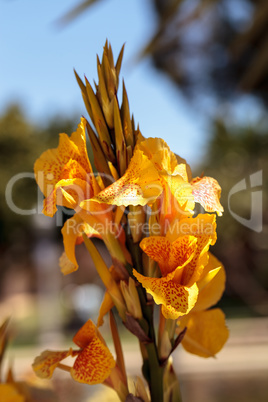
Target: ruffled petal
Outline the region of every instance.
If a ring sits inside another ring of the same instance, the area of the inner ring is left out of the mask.
[[[186,333],[181,343],[184,348],[189,352],[202,357],[213,357],[221,350],[227,340],[229,335],[229,331],[225,323],[225,317],[223,313],[220,309],[212,309],[212,310],[196,312],[192,312],[186,317],[182,318],[179,324],[181,329],[187,327]]]
[[[121,178],[111,185],[107,187],[92,199],[98,202],[120,206],[139,205],[145,205],[152,202],[160,195],[163,190],[161,184],[158,173],[153,164],[140,150],[135,151],[125,174]]]
[[[194,201],[200,203],[207,212],[217,212],[218,215],[221,216],[223,212],[223,208],[219,201],[221,193],[221,188],[218,183],[214,178],[209,177],[205,177],[201,178],[197,177],[198,178],[193,179],[191,183],[193,188]]]
[[[50,194],[56,185],[63,177],[62,175],[66,164],[67,164],[72,160],[77,161],[87,173],[91,173],[92,169],[87,155],[86,146],[86,137],[85,132],[86,120],[82,118],[76,132],[72,134],[71,138],[64,134],[60,134],[60,136],[58,148],[46,150],[35,162],[34,169],[36,180],[41,190],[46,197]]]
[[[196,302],[198,294],[198,289],[195,283],[191,288],[180,285],[172,281],[167,277],[159,278],[154,278],[146,277],[140,274],[133,268],[133,274],[146,290],[150,294],[152,295],[156,304],[161,304],[165,307],[161,310],[166,318],[175,319],[183,315],[188,313],[194,306]]]
[[[52,377],[54,371],[62,360],[63,360],[69,356],[72,355],[72,350],[71,348],[67,351],[53,351],[47,350],[43,352],[40,356],[36,357],[32,366],[37,376],[41,378],[46,378],[48,379]]]
[[[79,353],[71,370],[71,375],[73,379],[81,383],[92,384],[96,384],[103,383],[106,378],[110,375],[111,371],[115,366],[115,361],[111,353],[107,347],[102,343],[98,337],[94,337],[91,341],[89,345],[87,346]]]

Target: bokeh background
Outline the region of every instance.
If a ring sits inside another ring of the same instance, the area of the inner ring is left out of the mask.
[[[32,0],[0,0],[0,171],[1,175],[0,188],[0,319],[11,314],[13,323],[12,357],[19,376],[27,372],[29,377],[33,350],[67,341],[88,316],[95,318],[104,290],[83,245],[76,248],[80,269],[69,277],[61,277],[57,261],[62,251],[61,226],[64,218],[61,213],[54,219],[42,217],[40,205],[42,200],[33,178],[33,163],[46,148],[57,146],[59,132],[72,133],[79,121],[80,115],[87,115],[73,72],[74,67],[80,76],[86,75],[91,83],[97,77],[96,54],[100,54],[107,37],[116,56],[125,42],[125,52],[121,76],[125,82],[132,112],[144,136],[163,137],[174,152],[187,159],[195,176],[203,174],[217,178],[222,188],[222,203],[225,209],[224,216],[218,219],[218,240],[212,251],[225,264],[227,275],[226,291],[219,305],[224,309],[231,332],[230,339],[216,361],[209,361],[180,352],[178,369],[186,402],[268,401],[268,257],[268,214],[267,210],[268,128],[267,108],[268,96],[268,3],[260,0],[132,0],[105,0],[80,2],[73,0],[37,2]],[[55,385],[62,401],[74,400],[73,396],[64,377]],[[132,368],[134,345],[126,334],[126,349],[131,373],[135,374],[138,361]],[[79,399],[90,398],[88,387],[83,387]],[[259,177],[257,182],[249,178],[256,173]],[[241,186],[233,193],[234,186],[242,182]],[[259,196],[257,203],[253,192]]]

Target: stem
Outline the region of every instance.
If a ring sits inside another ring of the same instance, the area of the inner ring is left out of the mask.
[[[154,328],[153,311],[153,305],[147,299],[146,291],[140,284],[137,289],[143,314],[143,321],[146,321],[145,326],[140,319],[140,324],[152,342],[140,345],[143,359],[143,374],[149,386],[152,402],[163,402],[164,398],[163,380],[164,372],[164,367],[160,365],[157,349],[155,332]],[[137,271],[142,273],[142,266],[141,251],[139,244],[135,244],[130,236],[127,236],[127,243],[133,259],[133,264]]]
[[[146,378],[148,382],[149,387],[151,396],[151,402],[163,402],[164,394],[163,383],[164,367],[161,367],[159,363],[158,356],[155,343],[151,343],[146,345],[146,349],[148,354],[148,360],[143,362],[146,367],[147,365],[148,374],[148,378]]]

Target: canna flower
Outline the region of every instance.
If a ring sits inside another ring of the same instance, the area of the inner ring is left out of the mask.
[[[204,269],[203,273],[197,283],[199,293],[197,301],[190,313],[182,317],[178,321],[178,333],[188,327],[181,343],[185,350],[202,357],[213,357],[221,350],[228,338],[229,332],[226,326],[224,313],[219,308],[209,309],[218,302],[221,297],[225,287],[225,281],[226,277],[224,269],[221,263],[209,252],[209,261]]]
[[[110,375],[116,364],[112,355],[99,332],[91,320],[88,320],[80,330],[76,334],[73,339],[73,342],[81,349],[73,351],[71,347],[68,351],[52,351],[46,350],[39,356],[35,360],[33,364],[33,368],[37,376],[41,378],[51,378],[54,372],[57,367],[64,370],[69,371],[73,379],[79,382],[89,384],[94,384],[103,383]],[[76,358],[72,367],[64,365],[60,362],[70,356],[75,357]]]
[[[200,277],[207,262],[208,258],[207,252],[211,244],[214,244],[216,237],[215,231],[216,227],[214,215],[205,214],[199,215],[195,218],[187,218],[180,220],[175,220],[168,230],[166,236],[151,236],[143,239],[140,244],[141,248],[150,258],[158,263],[161,273],[161,278],[156,278],[146,277],[134,269],[133,274],[146,290],[153,298],[156,304],[162,304],[162,312],[165,318],[175,319],[190,312],[196,303],[199,291],[196,282]]]
[[[184,215],[193,213],[194,205],[195,203],[199,203],[202,205],[206,212],[216,212],[220,215],[222,215],[223,209],[219,201],[221,189],[217,181],[210,177],[197,178],[191,179],[192,176],[190,167],[185,160],[180,157],[175,155],[170,149],[164,140],[160,138],[152,138],[144,139],[141,135],[135,148],[142,150],[144,153],[154,164],[162,178],[162,184],[165,190],[165,195],[169,200],[168,189],[175,198],[178,203],[179,208]]]
[[[169,220],[173,220],[179,212],[182,216],[193,216],[195,203],[197,202],[201,204],[207,212],[216,212],[221,216],[223,209],[219,201],[221,189],[218,183],[215,179],[209,177],[197,178],[191,180],[191,174],[190,169],[185,160],[172,153],[164,140],[157,138],[152,138],[144,139],[140,133],[137,141],[131,161],[124,175],[96,195],[92,200],[103,203],[120,206],[128,206],[147,205],[151,206],[157,199],[163,203],[161,212],[165,217],[169,215]]]
[[[66,207],[72,209],[76,212],[74,216],[67,220],[62,228],[63,240],[65,248],[65,252],[60,259],[60,265],[64,274],[75,271],[78,267],[75,255],[75,245],[83,241],[82,233],[86,233],[89,238],[93,236],[102,238],[112,254],[116,242],[115,238],[120,236],[120,217],[118,220],[118,214],[104,204],[92,201],[92,198],[101,191],[104,187],[101,176],[95,177],[93,170],[88,157],[86,146],[86,119],[82,118],[77,130],[69,137],[65,134],[60,134],[60,138],[58,148],[45,151],[35,163],[34,168],[36,180],[45,197],[44,201],[43,212],[46,215],[51,217],[57,212],[57,205]],[[84,201],[87,203],[83,210],[79,205]],[[124,238],[122,238],[122,243],[124,243]],[[124,261],[125,257],[120,258]]]

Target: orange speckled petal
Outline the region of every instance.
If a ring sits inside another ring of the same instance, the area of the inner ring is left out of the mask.
[[[164,237],[158,236],[152,236],[145,238],[141,241],[140,246],[145,253],[152,259],[158,263],[162,273],[164,276],[166,273],[166,269],[168,273],[169,272],[168,267],[168,260],[171,249],[171,244],[169,240]]]
[[[205,214],[200,214],[194,218],[190,217],[179,220],[174,220],[168,230],[167,236],[171,241],[183,235],[191,235],[197,237],[196,250],[194,256],[184,270],[181,283],[186,286],[190,287],[195,282],[199,279],[202,274],[204,267],[207,263],[208,258],[207,253],[209,246],[215,243],[216,239],[216,219],[215,215]]]
[[[181,329],[187,325],[187,330],[182,342],[183,347],[189,352],[205,358],[215,356],[223,347],[229,336],[229,332],[225,322],[225,317],[223,313],[219,308],[206,311],[198,312],[191,312],[188,317],[183,318],[180,324]]]
[[[37,376],[41,378],[46,378],[48,379],[52,377],[54,371],[57,367],[59,363],[67,357],[71,355],[72,355],[72,350],[71,348],[67,351],[51,351],[47,350],[43,352],[40,356],[36,357],[32,366]]]
[[[221,216],[223,212],[223,208],[219,201],[221,192],[221,188],[216,180],[210,177],[205,177],[201,178],[197,177],[197,178],[193,179],[191,183],[193,188],[193,193],[195,202],[197,202],[201,204],[207,212],[217,212],[218,215]]]
[[[115,366],[115,361],[112,355],[109,350],[100,340],[96,335],[91,341],[89,345],[83,349],[76,359],[72,369],[71,370],[71,375],[73,379],[81,383],[92,384],[96,384],[103,383],[106,378],[110,375],[111,371]]]
[[[190,236],[186,235],[186,236],[179,237],[178,239],[173,242],[171,248],[171,252],[169,256],[169,261],[168,263],[170,272],[172,271],[179,266],[183,266],[190,262],[194,255],[196,250],[196,246],[197,240],[194,236]]]
[[[73,338],[73,342],[78,346],[81,348],[85,348],[92,340],[96,335],[96,327],[92,320],[88,320],[78,331]]]
[[[45,151],[35,162],[34,169],[36,180],[41,190],[46,197],[50,194],[58,182],[63,178],[62,175],[65,165],[71,160],[76,160],[87,173],[91,173],[92,169],[87,156],[86,148],[85,125],[87,120],[82,119],[80,124],[78,125],[77,132],[72,134],[71,139],[65,134],[60,134],[59,144],[57,148]]]
[[[146,277],[140,274],[133,268],[133,274],[146,290],[150,294],[152,295],[156,304],[161,304],[165,307],[161,310],[166,318],[175,319],[183,315],[188,313],[194,306],[196,302],[198,294],[198,289],[195,283],[191,288],[180,285],[171,281],[167,278],[154,278]]]
[[[139,205],[145,205],[154,201],[161,193],[163,191],[158,173],[153,164],[140,150],[135,151],[128,168],[125,174],[117,181],[103,190],[96,196],[93,198],[98,202],[120,206]]]
[[[61,256],[60,263],[61,270],[64,275],[68,274],[77,270],[78,266],[77,261],[75,255],[75,245],[81,243],[83,240],[82,236],[83,232],[87,234],[88,237],[101,237],[99,233],[87,223],[83,221],[81,217],[76,213],[73,217],[69,218],[65,223],[61,231],[63,236],[63,241],[65,252],[65,256],[63,255]]]

